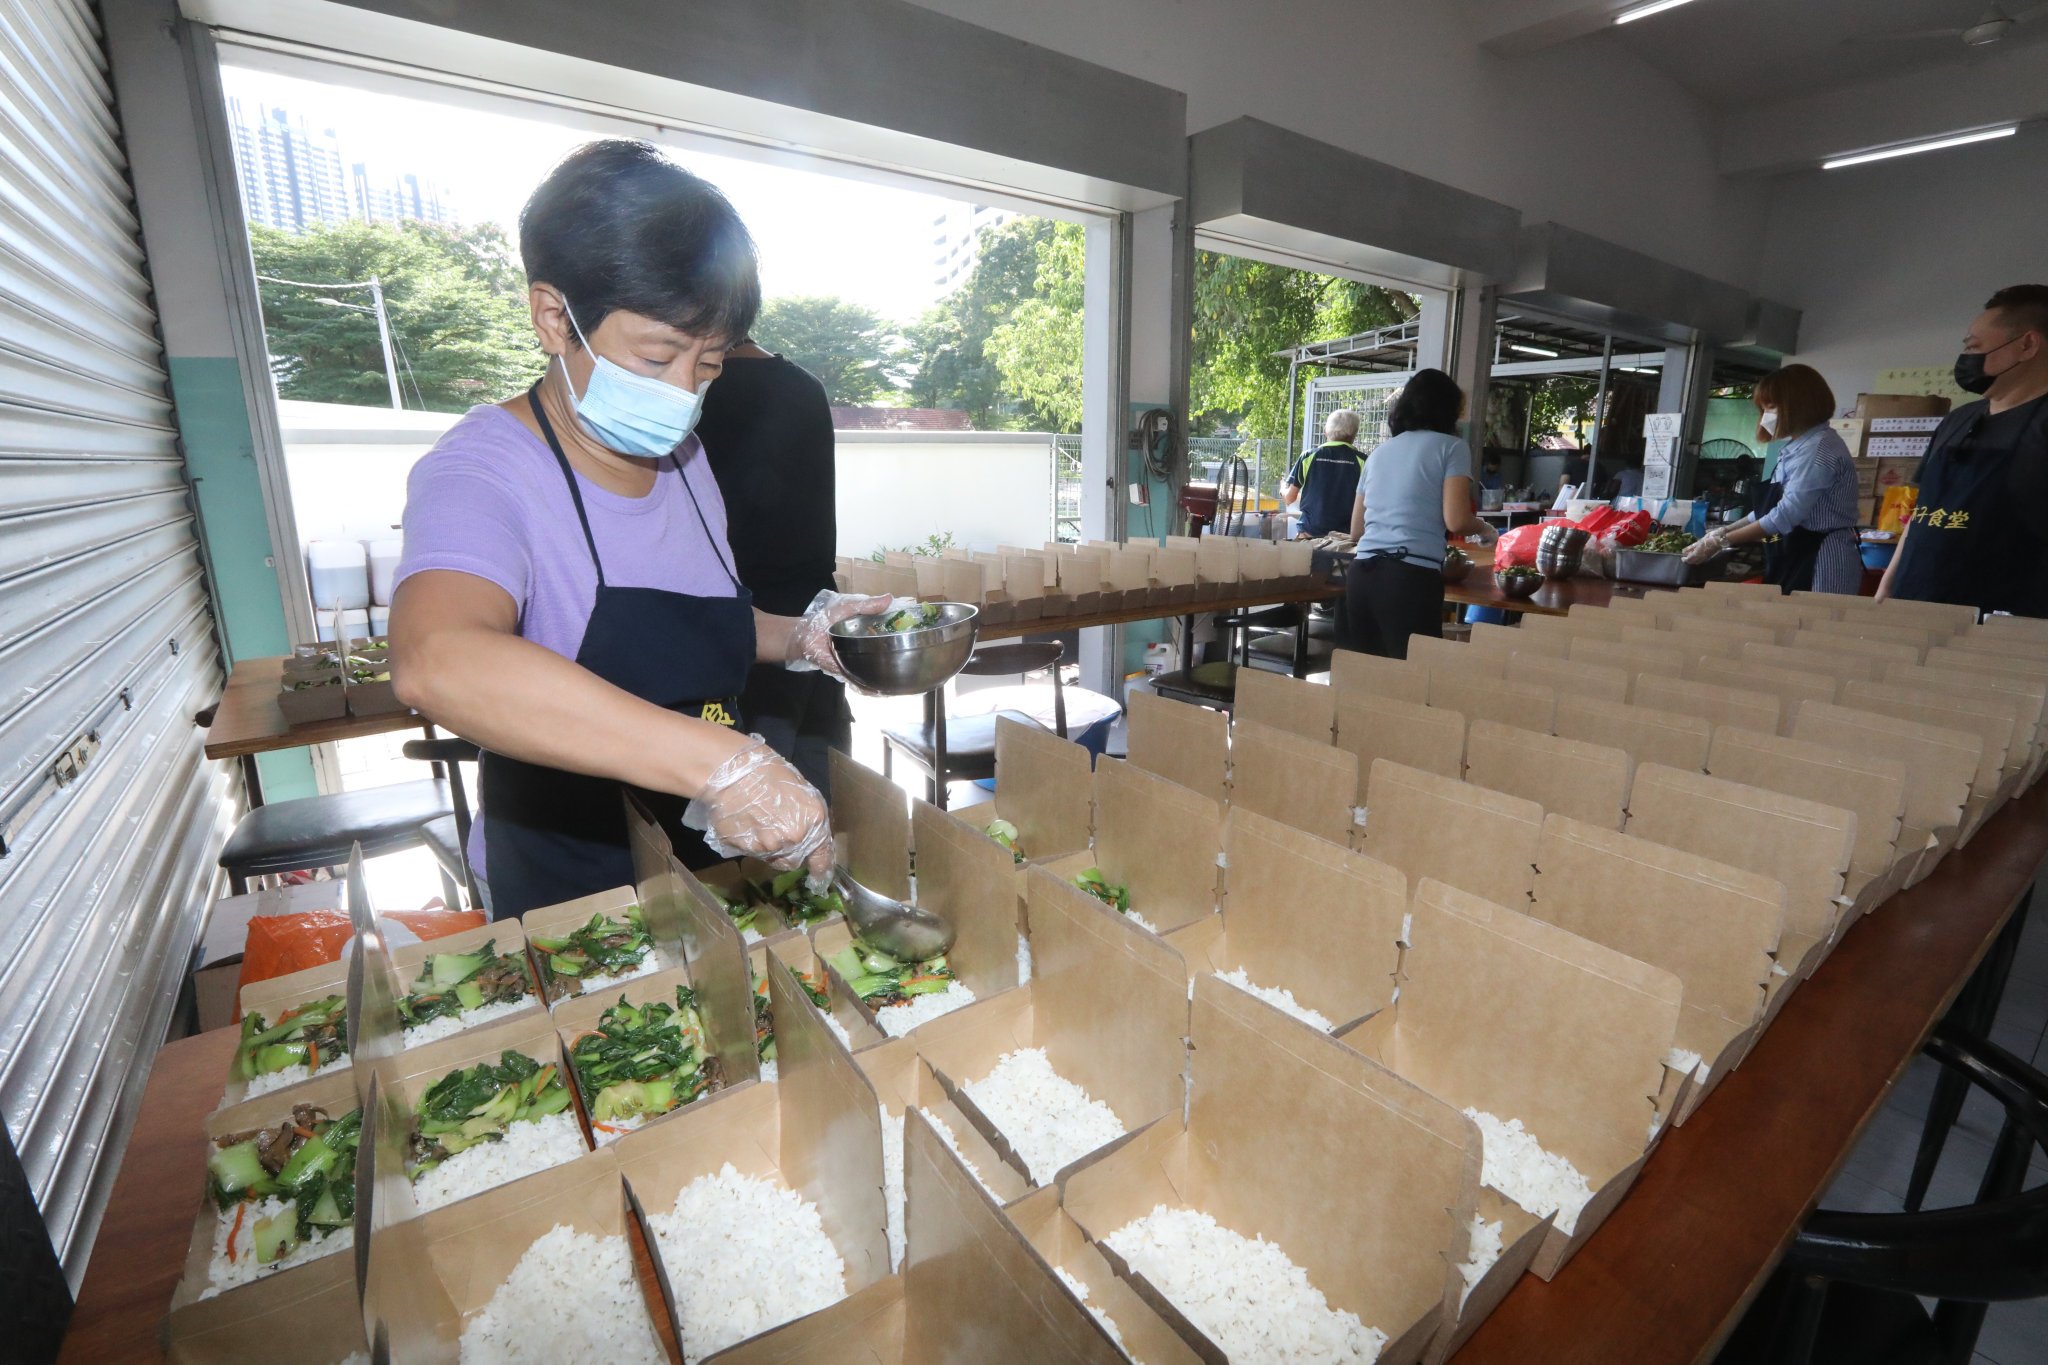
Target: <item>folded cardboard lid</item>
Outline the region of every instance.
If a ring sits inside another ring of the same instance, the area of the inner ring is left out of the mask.
[[[1826,939],[1832,932],[1855,841],[1857,817],[1853,811],[1726,779],[1647,764],[1637,771],[1630,799],[1627,833],[1752,872],[1782,884],[1786,893],[1786,930],[1813,939]]]
[[[1214,912],[1219,872],[1214,862],[1220,846],[1221,810],[1208,798],[1119,760],[1103,758],[1095,771],[1095,862],[1111,880],[1127,886],[1133,909],[1164,932]]]
[[[1513,683],[1484,677],[1455,676],[1440,668],[1430,674],[1429,703],[1431,707],[1458,711],[1472,721],[1483,718],[1547,733],[1553,728],[1557,691],[1549,686],[1523,681]]]
[[[938,915],[954,928],[956,937],[947,959],[958,979],[979,997],[1018,985],[1016,879],[1013,853],[986,835],[924,801],[915,800],[912,819],[918,853],[917,905]]]
[[[1745,643],[1742,657],[1760,663],[1826,674],[1844,680],[1874,680],[1881,677],[1885,664],[1879,659],[1841,649],[1818,649],[1756,643]]]
[[[1685,1006],[1711,1014],[1741,1029],[1755,1021],[1764,1003],[1764,989],[1783,928],[1786,892],[1778,882],[1641,838],[1606,831],[1559,815],[1544,820],[1531,914],[1676,975],[1683,984]]]
[[[353,1356],[367,1357],[353,1256],[339,1253],[298,1266],[293,1273],[259,1280],[230,1292],[176,1307],[165,1317],[164,1336],[168,1359],[175,1365],[241,1365],[275,1351],[279,1342],[290,1342],[292,1359],[300,1365],[341,1365]]]
[[[1642,705],[1610,703],[1574,697],[1567,691],[1559,697],[1554,732],[1560,736],[1623,748],[1637,763],[1658,762],[1675,767],[1701,769],[1705,765],[1713,724],[1702,716]]]
[[[1421,704],[1427,701],[1429,672],[1418,665],[1339,648],[1331,654],[1331,683],[1333,690],[1340,694],[1356,692]]]
[[[1741,643],[1752,642],[1771,644],[1776,642],[1777,630],[1767,624],[1736,619],[1707,612],[1698,612],[1681,609],[1670,614],[1670,632],[1682,649],[1689,637],[1696,639],[1732,640]]]
[[[1804,633],[1834,637],[1847,637],[1894,644],[1904,650],[1923,652],[1936,641],[1937,632],[1900,622],[1880,622],[1868,613],[1854,613],[1837,620],[1814,622],[1802,628]]]
[[[1132,691],[1127,696],[1128,736],[1128,761],[1134,766],[1175,783],[1220,804],[1226,799],[1230,750],[1229,739],[1230,717],[1224,712],[1163,698],[1155,693]]]
[[[1627,700],[1629,676],[1623,668],[1518,648],[1507,661],[1504,677],[1510,683],[1531,683],[1555,689],[1560,697],[1590,698],[1619,704]]]
[[[1867,656],[1887,663],[1895,661],[1919,662],[1925,650],[1925,645],[1911,640],[1872,638],[1865,634],[1842,633],[1840,621],[1827,620],[1806,623],[1789,637],[1787,644],[1794,648]]]
[[[1333,730],[1335,693],[1331,687],[1299,680],[1258,668],[1238,668],[1235,677],[1235,694],[1231,714],[1236,721],[1250,720],[1314,741],[1328,743]]]
[[[1881,752],[1906,760],[1908,777],[1904,821],[1909,825],[1932,831],[1958,824],[1981,758],[1982,740],[1975,734],[1835,705],[1807,703],[1794,716],[1791,737],[1860,752]]]
[[[1532,801],[1548,812],[1561,813],[1609,828],[1620,828],[1631,779],[1632,761],[1625,750],[1504,725],[1485,720],[1473,720],[1467,738],[1467,782]]]
[[[2014,754],[2017,725],[2016,698],[2003,698],[1994,702],[1945,690],[1904,686],[1891,683],[1846,682],[1842,687],[1840,705],[1975,733],[1983,744],[1973,782],[1978,794],[1995,790],[2010,758],[2025,759],[2033,737],[2033,725],[2020,738],[2022,747]]]
[[[1527,901],[1543,819],[1542,808],[1533,802],[1379,759],[1372,764],[1367,784],[1367,814],[1362,851],[1402,872],[1414,884],[1429,876],[1501,904],[1517,905]]]
[[[1655,624],[1624,626],[1621,643],[1662,649],[1679,648],[1686,657],[1688,670],[1696,666],[1699,656],[1734,657],[1740,654],[1741,642],[1712,636],[1697,636],[1679,637]]]
[[[1233,722],[1231,809],[1255,812],[1337,844],[1348,845],[1354,825],[1353,809],[1359,802],[1359,758],[1351,751],[1241,718]]]
[[[1029,859],[1053,857],[1089,848],[1092,824],[1091,804],[1093,793],[1091,759],[1087,749],[1036,726],[998,716],[995,729],[997,788],[993,813],[1018,827],[1020,846]]]
[[[1640,674],[1656,674],[1674,677],[1683,676],[1687,662],[1687,652],[1676,645],[1648,645],[1628,643],[1624,639],[1604,640],[1581,637],[1573,639],[1568,657],[1577,661],[1595,663],[1621,668],[1633,677]]]
[[[1456,677],[1475,677],[1500,678],[1506,652],[1497,650],[1475,649],[1466,643],[1433,636],[1416,635],[1410,638],[1407,660],[1426,668],[1433,678],[1441,673]]]
[[[1374,760],[1382,758],[1453,779],[1463,776],[1467,721],[1463,712],[1364,692],[1340,692],[1337,701],[1336,745],[1356,754],[1366,774]]]
[[[1822,803],[1837,802],[1856,813],[1857,825],[1851,865],[1875,876],[1891,866],[1904,807],[1907,775],[1905,762],[1881,753],[1862,753],[1731,726],[1715,730],[1707,768],[1715,776]]]
[[[1596,1189],[1641,1156],[1680,1016],[1682,985],[1671,973],[1537,919],[1426,880],[1417,890],[1409,948],[1402,961],[1402,996],[1392,1011],[1388,1065],[1453,1106],[1521,1119],[1548,1149],[1572,1161]]]
[[[887,778],[835,749],[830,756],[831,814],[837,858],[859,883],[883,895],[900,900],[910,897],[910,855],[912,836],[904,792]]]
[[[1694,673],[1697,680],[1732,689],[1771,694],[1778,698],[1781,706],[1781,720],[1806,701],[1834,702],[1843,683],[1829,675],[1787,668],[1736,658],[1704,657],[1695,662]]]
[[[1749,728],[1775,731],[1779,725],[1783,707],[1778,695],[1726,686],[1715,683],[1644,673],[1636,676],[1631,695],[1633,700],[1645,706],[1698,716],[1716,725],[1733,724]]]

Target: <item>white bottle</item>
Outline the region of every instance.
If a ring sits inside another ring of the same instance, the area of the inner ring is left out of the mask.
[[[316,612],[330,613],[337,608],[354,610],[367,608],[370,601],[369,557],[362,543],[353,540],[315,540],[306,546],[309,587]]]

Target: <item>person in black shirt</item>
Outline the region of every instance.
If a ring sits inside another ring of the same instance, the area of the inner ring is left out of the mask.
[[[1359,432],[1359,415],[1351,409],[1338,409],[1325,420],[1325,443],[1303,454],[1285,476],[1280,494],[1287,505],[1301,508],[1296,537],[1313,539],[1348,529],[1352,507],[1365,458],[1352,443]]]
[[[737,573],[759,610],[780,615],[801,615],[818,592],[833,588],[836,559],[835,435],[828,397],[821,383],[804,369],[748,340],[727,351],[724,371],[707,390],[697,429],[724,500]],[[849,749],[851,720],[842,683],[823,672],[792,672],[779,667],[755,666],[740,699],[742,725],[761,736],[829,799],[829,751]]]
[[[2048,285],[2021,285],[1998,291],[1971,325],[1954,369],[1957,386],[1985,397],[1952,410],[1934,434],[1915,477],[1919,495],[1912,517],[1876,597],[1947,602],[2029,616],[2048,616]]]

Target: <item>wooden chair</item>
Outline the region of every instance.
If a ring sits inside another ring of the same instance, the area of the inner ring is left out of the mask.
[[[923,721],[915,727],[884,728],[883,775],[892,777],[894,756],[897,752],[926,775],[932,804],[946,808],[948,782],[989,780],[995,776],[995,732],[998,715],[1035,725],[1039,722],[1014,710],[974,716],[947,716],[942,687],[925,696]],[[1062,641],[1014,642],[977,649],[960,672],[966,676],[1026,675],[1050,669],[1056,732],[1061,739],[1068,738],[1061,666],[1065,651]]]

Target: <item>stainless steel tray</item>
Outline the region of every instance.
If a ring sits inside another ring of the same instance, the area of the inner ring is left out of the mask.
[[[1694,586],[1705,583],[1710,565],[1688,566],[1679,554],[1653,553],[1620,548],[1615,555],[1615,575],[1618,580],[1669,586]]]

